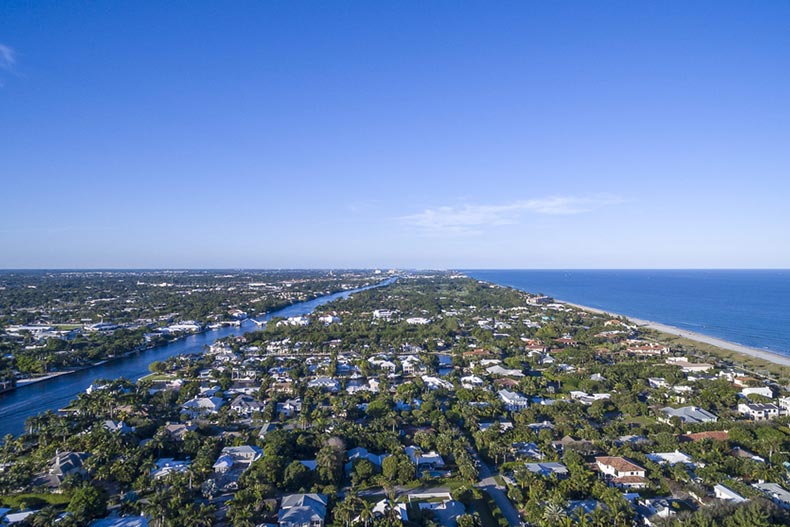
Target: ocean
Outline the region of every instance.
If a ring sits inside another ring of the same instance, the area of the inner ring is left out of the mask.
[[[752,347],[775,352],[790,356],[790,270],[465,270],[467,275],[477,279],[534,293],[542,293],[558,299],[637,318],[658,322]]]

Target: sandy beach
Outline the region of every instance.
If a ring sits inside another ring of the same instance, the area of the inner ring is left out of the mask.
[[[636,318],[625,315],[560,300],[556,301],[594,313],[625,317],[638,326],[647,328],[695,341],[712,345],[727,350],[757,358],[784,366],[790,366],[790,357],[776,353],[747,346],[665,324]]]

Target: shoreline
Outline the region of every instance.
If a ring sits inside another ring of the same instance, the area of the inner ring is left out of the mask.
[[[598,314],[603,314],[626,318],[638,327],[642,327],[701,343],[711,345],[732,352],[763,360],[782,366],[790,366],[790,356],[785,355],[740,344],[689,330],[666,324],[637,318],[626,315],[562,300],[555,298],[557,302],[590,312]]]

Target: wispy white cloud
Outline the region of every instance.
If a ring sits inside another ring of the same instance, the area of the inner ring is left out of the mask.
[[[7,70],[12,69],[16,63],[16,52],[10,47],[1,43],[0,44],[0,68]]]
[[[554,215],[569,215],[585,213],[606,206],[623,202],[622,197],[606,194],[600,194],[592,196],[555,196],[538,199],[520,200],[502,204],[489,205],[483,204],[466,204],[458,206],[444,206],[427,209],[421,212],[397,218],[403,223],[416,228],[426,233],[441,234],[479,234],[489,227],[517,224],[525,214]]]

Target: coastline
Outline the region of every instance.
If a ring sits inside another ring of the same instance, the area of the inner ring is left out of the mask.
[[[728,351],[769,362],[777,365],[790,367],[790,357],[774,352],[751,347],[700,333],[657,322],[631,317],[626,315],[556,299],[555,301],[580,309],[598,314],[606,314],[619,317],[624,317],[639,326],[670,335],[687,339],[698,343],[707,344]]]

